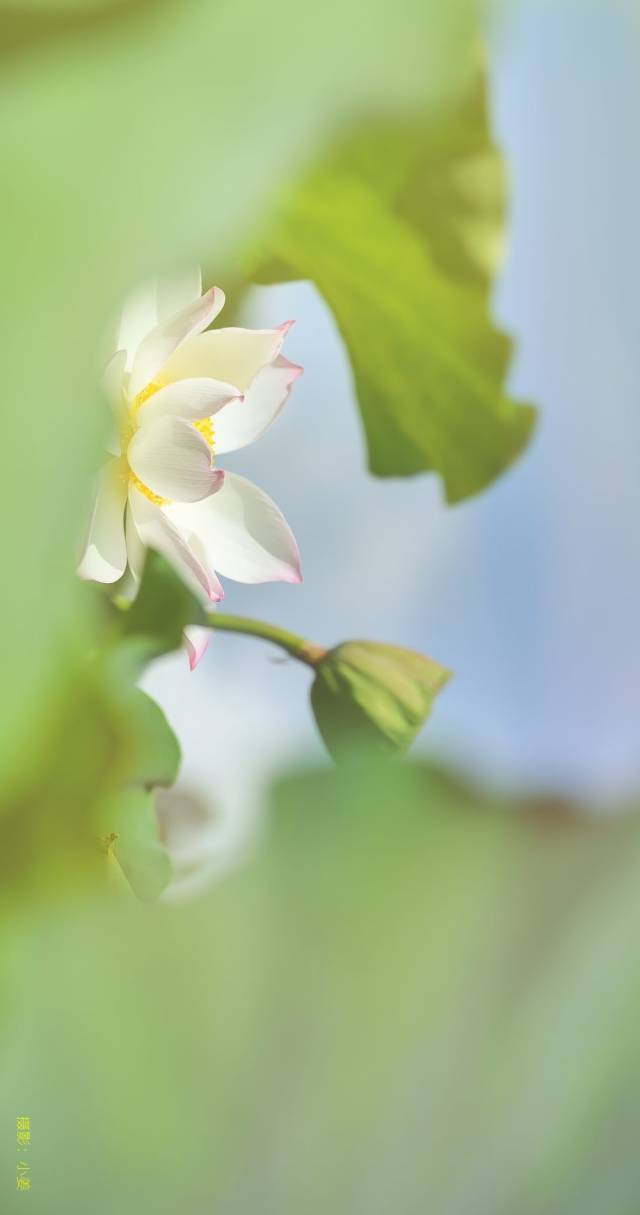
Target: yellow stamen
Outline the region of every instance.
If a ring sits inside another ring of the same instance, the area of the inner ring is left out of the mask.
[[[212,453],[215,453],[215,434],[213,421],[211,417],[195,421],[194,425],[207,441],[211,449]]]
[[[158,381],[150,381],[133,400],[130,407],[130,412],[132,419],[139,410],[162,386]],[[138,476],[129,468],[129,479],[131,484],[152,503],[159,506],[166,504],[168,500],[158,495],[142,482]],[[123,448],[125,452],[135,427],[129,423],[126,428],[127,432],[123,437]]]
[[[156,494],[137,477],[130,469],[129,476],[131,484],[150,501],[154,504],[160,506],[168,503],[169,499],[164,498]]]
[[[159,390],[162,386],[158,381],[151,381],[141,392],[137,394],[132,403],[131,408],[132,412],[134,413],[144,405],[147,400]]]

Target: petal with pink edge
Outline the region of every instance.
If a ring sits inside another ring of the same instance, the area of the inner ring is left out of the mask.
[[[186,307],[167,321],[159,324],[141,341],[135,356],[129,386],[129,395],[133,399],[161,372],[164,366],[181,345],[194,335],[199,334],[214,320],[224,305],[225,296],[220,288],[213,287],[197,300]],[[163,382],[185,377],[163,377]],[[226,376],[214,376],[221,379],[228,380]]]
[[[136,529],[143,544],[164,556],[199,598],[214,602],[224,598],[223,589],[213,570],[205,565],[192,546],[188,529],[184,530],[167,517],[165,509],[152,503],[133,486],[129,491],[129,503]]]
[[[109,583],[116,582],[123,574],[127,559],[124,524],[124,510],[127,492],[127,484],[120,461],[113,459],[105,466],[99,475],[94,507],[83,554],[77,572],[83,579]]]
[[[259,371],[279,355],[289,326],[268,330],[254,330],[239,328],[216,329],[198,335],[183,343],[162,368],[161,381],[166,382],[193,377],[209,377],[237,385],[243,392],[247,390]]]
[[[294,537],[280,510],[269,497],[249,481],[238,475],[227,472],[222,489],[212,497],[191,505],[170,504],[163,510],[181,531],[190,530],[200,542],[199,551],[206,556],[207,565],[222,574],[240,582],[253,583],[272,581],[300,582],[302,578],[298,548]]]
[[[128,446],[127,459],[135,475],[155,494],[163,498],[180,502],[194,502],[213,494],[222,486],[224,472],[212,468],[210,447],[203,435],[187,421],[173,416],[162,416],[137,430]]]
[[[253,442],[261,436],[276,418],[285,405],[294,382],[302,373],[302,368],[290,362],[282,356],[278,356],[273,362],[259,371],[242,401],[233,401],[220,412],[215,422],[215,449],[217,454],[235,451]]]

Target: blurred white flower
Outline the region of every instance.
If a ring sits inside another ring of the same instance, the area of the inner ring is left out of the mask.
[[[200,598],[214,602],[224,597],[218,574],[249,583],[277,580],[300,582],[299,552],[290,528],[274,502],[246,478],[218,469],[215,458],[255,441],[278,415],[302,369],[281,356],[282,345],[292,322],[265,331],[236,328],[206,330],[224,306],[224,293],[215,287],[202,294],[200,272],[194,272],[179,282],[142,288],[127,302],[118,327],[116,350],[108,365],[103,382],[116,419],[116,448],[101,472],[90,526],[78,573],[86,579],[114,584],[127,570],[130,593],[139,584],[146,547],[155,549],[170,561]],[[204,649],[205,633],[195,629],[186,644],[192,666]]]

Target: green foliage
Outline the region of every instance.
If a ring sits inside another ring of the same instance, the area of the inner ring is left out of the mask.
[[[450,502],[470,496],[491,483],[527,445],[535,418],[532,409],[509,400],[505,387],[511,349],[509,340],[493,326],[489,312],[489,290],[503,235],[504,213],[503,165],[489,132],[484,76],[444,108],[404,120],[385,120],[358,130],[296,189],[289,191],[252,264],[253,277],[262,283],[294,278],[313,280],[332,310],[348,350],[366,434],[371,472],[386,476],[405,475],[431,470],[441,474]]]
[[[176,779],[180,762],[180,748],[175,735],[169,726],[161,709],[152,699],[139,689],[131,689],[126,698],[126,708],[129,727],[137,745],[132,757],[131,767],[127,774],[131,784],[139,784],[148,789],[158,786],[170,786]]]
[[[177,778],[181,756],[178,741],[162,710],[135,682],[150,659],[180,643],[182,612],[189,614],[191,597],[170,569],[158,558],[152,557],[147,563],[139,600],[127,611],[117,613],[117,623],[125,626],[123,639],[112,642],[101,660],[103,679],[117,704],[127,741],[118,790],[102,802],[96,822],[91,823],[92,830],[111,842],[106,855],[115,857],[136,894],[145,901],[157,897],[170,880],[170,863],[166,850],[160,843],[152,791],[159,786],[170,787]]]
[[[79,873],[85,872],[91,882],[99,872],[95,827],[105,798],[114,796],[132,773],[132,750],[140,745],[137,737],[130,733],[122,702],[122,691],[114,695],[99,663],[88,661],[71,651],[67,653],[68,685],[49,701],[29,772],[17,785],[5,784],[0,797],[3,843],[0,860],[2,893],[7,902],[1,910],[7,911],[15,897],[42,900],[66,887],[67,882],[77,883]]]
[[[419,235],[439,273],[454,282],[478,289],[488,301],[496,271],[500,268],[504,244],[507,201],[507,183],[504,161],[491,135],[488,80],[484,68],[479,68],[461,95],[434,109],[399,119],[384,118],[359,130],[336,156],[337,166],[375,189],[382,202]]]
[[[128,831],[115,854],[119,857],[131,837],[136,851],[134,863],[122,866],[128,877],[133,874],[136,891],[147,897],[154,884],[138,871],[157,869],[166,885],[168,858],[160,848],[152,805],[145,791],[175,782],[180,762],[179,744],[160,707],[133,684],[149,655],[149,646],[136,640],[107,646],[100,655],[68,656],[70,690],[51,704],[46,731],[30,779],[13,789],[5,787],[0,803],[4,842],[0,864],[4,894],[8,900],[28,890],[37,901],[62,895],[87,881],[102,883],[103,867],[97,837],[121,830],[115,824],[128,821]]]
[[[363,746],[374,755],[393,757],[406,752],[429,715],[434,700],[450,677],[450,672],[434,661],[406,648],[367,641],[344,642],[325,653],[317,665],[311,692],[311,703],[318,727],[329,752],[336,761],[350,758],[355,748]]]
[[[114,856],[136,896],[144,901],[152,901],[158,898],[166,887],[171,877],[171,864],[166,850],[160,842],[153,793],[142,789],[129,789],[104,806],[103,817],[104,827],[103,846],[108,864]]]
[[[181,756],[178,741],[159,706],[137,687],[123,689],[120,702],[130,744],[121,786],[116,793],[102,804],[97,829],[105,837],[114,836],[112,850],[135,894],[146,900],[157,898],[170,880],[171,868],[167,852],[159,838],[153,791],[158,786],[171,786],[177,778]]]
[[[30,1203],[35,1215],[85,1215],[88,1199],[94,1215],[207,1209],[223,1215],[344,1211],[501,1215],[630,1214],[640,1185],[640,1165],[634,1143],[640,1107],[638,927],[640,923],[640,827],[637,815],[595,822],[559,805],[506,805],[432,770],[408,764],[297,773],[277,784],[263,846],[198,902],[180,906],[95,901],[16,918],[10,946],[0,1104],[6,1127],[19,1112],[31,1112],[38,1129]],[[16,1169],[12,1135],[0,1141],[3,1175]]]

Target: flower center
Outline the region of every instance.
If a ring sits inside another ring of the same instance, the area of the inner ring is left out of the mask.
[[[124,454],[135,431],[137,414],[144,405],[162,386],[158,381],[151,381],[141,392],[137,394],[130,406],[128,415],[123,424],[121,435],[121,449]],[[128,477],[129,481],[151,502],[159,506],[166,504],[169,500],[158,495],[142,482],[127,463]],[[206,440],[211,450],[212,460],[215,453],[215,438],[214,427],[212,417],[196,420],[193,424]]]

